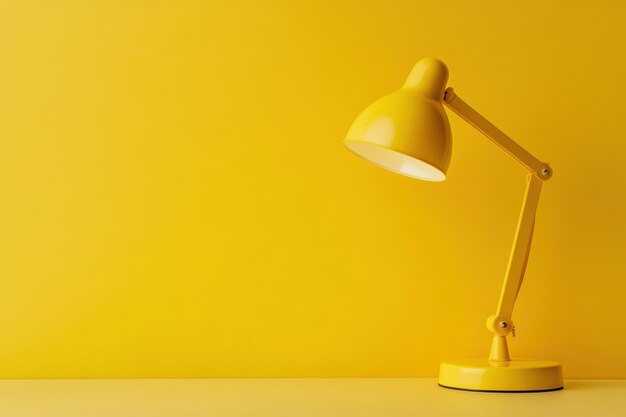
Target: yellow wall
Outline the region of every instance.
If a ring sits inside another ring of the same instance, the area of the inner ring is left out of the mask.
[[[623,97],[626,93],[626,2],[378,1],[16,1],[0,1],[0,377],[401,376],[434,376],[442,358],[486,355],[491,341],[483,320],[494,311],[524,187],[524,170],[454,115],[450,115],[455,147],[448,181],[436,184],[416,181],[371,166],[344,151],[341,141],[353,118],[372,100],[399,87],[417,59],[435,55],[449,64],[452,85],[463,98],[555,169],[555,178],[544,186],[533,251],[515,317],[519,336],[510,342],[513,355],[562,360],[567,378],[626,378],[625,296],[626,132]]]

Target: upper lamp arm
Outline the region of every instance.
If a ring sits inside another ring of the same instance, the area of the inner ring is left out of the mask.
[[[443,101],[450,109],[471,125],[481,132],[502,149],[524,166],[532,173],[542,180],[547,180],[552,176],[553,172],[549,165],[539,160],[531,154],[480,114],[460,98],[456,94],[452,88],[448,87],[445,91]]]

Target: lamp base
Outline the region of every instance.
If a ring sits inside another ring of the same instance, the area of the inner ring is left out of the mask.
[[[563,388],[562,377],[562,369],[559,363],[551,361],[522,359],[500,362],[494,362],[484,358],[454,360],[444,362],[440,364],[439,385],[446,388],[474,391],[495,392],[538,392],[559,390]]]

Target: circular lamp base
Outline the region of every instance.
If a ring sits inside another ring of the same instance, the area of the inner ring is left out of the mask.
[[[559,363],[551,361],[520,359],[503,362],[492,362],[485,358],[455,360],[443,362],[440,366],[439,383],[441,387],[463,390],[493,392],[538,392],[559,390],[563,388],[562,377],[562,369]]]

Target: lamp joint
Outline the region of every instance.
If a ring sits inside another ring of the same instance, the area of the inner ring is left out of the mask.
[[[535,171],[535,175],[539,178],[545,181],[546,180],[550,179],[553,175],[553,169],[546,163],[542,163]]]
[[[453,88],[451,87],[449,87],[445,89],[443,97],[443,101],[449,103],[451,103],[456,97],[456,95]]]
[[[491,315],[487,320],[486,325],[488,330],[496,335],[501,336],[506,336],[512,332],[514,327],[512,320],[508,317],[503,316]]]

